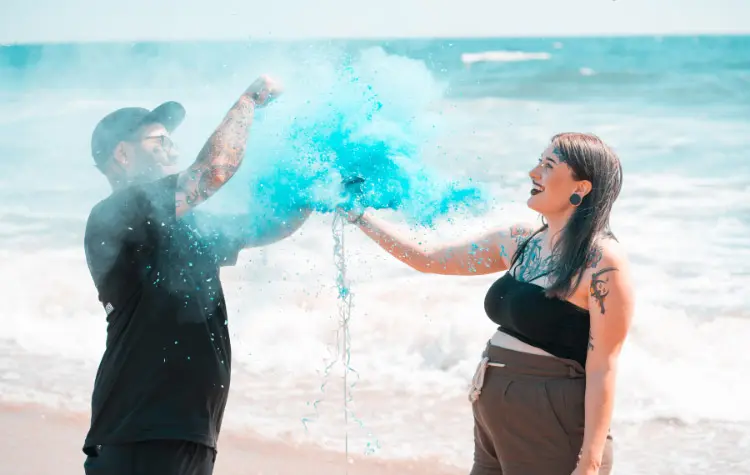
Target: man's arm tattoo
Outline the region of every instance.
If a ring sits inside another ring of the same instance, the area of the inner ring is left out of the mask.
[[[187,170],[181,173],[178,181],[177,204],[178,212],[194,206],[206,200],[220,189],[237,171],[244,157],[246,145],[249,134],[249,128],[253,120],[254,104],[250,98],[243,95],[234,105],[227,114],[222,122],[205,144],[195,161]]]
[[[608,285],[609,279],[605,274],[619,270],[615,267],[605,267],[592,275],[590,287],[590,296],[596,300],[600,308],[600,313],[605,314],[605,300],[609,293],[609,289]]]
[[[589,351],[593,351],[594,350],[593,337],[591,334],[591,331],[589,331],[588,349]]]

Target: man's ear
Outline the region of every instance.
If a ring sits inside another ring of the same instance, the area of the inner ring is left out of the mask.
[[[129,159],[128,158],[128,153],[126,145],[124,142],[119,142],[115,148],[113,152],[113,160],[115,164],[123,168],[127,167]]]

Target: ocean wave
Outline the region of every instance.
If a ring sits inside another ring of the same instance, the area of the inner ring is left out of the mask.
[[[549,60],[551,57],[550,53],[544,52],[501,51],[488,51],[477,53],[462,53],[461,60],[464,64],[469,65],[482,62],[516,62],[542,60]]]

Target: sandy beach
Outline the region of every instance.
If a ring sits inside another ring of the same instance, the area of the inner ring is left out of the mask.
[[[6,405],[0,405],[0,460],[0,475],[64,475],[83,474],[83,462],[85,457],[81,450],[81,444],[87,429],[87,415],[66,413],[39,406]],[[344,454],[335,453],[308,446],[301,446],[249,437],[239,437],[230,433],[224,433],[221,438],[215,471],[215,475],[251,475],[346,474],[350,475],[405,474],[457,475],[465,472],[457,468],[441,466],[435,462],[428,460],[414,462],[386,461],[373,458],[351,457],[351,462],[346,466]]]

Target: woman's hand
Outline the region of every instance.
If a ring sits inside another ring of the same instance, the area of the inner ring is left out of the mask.
[[[585,467],[579,464],[574,471],[573,471],[571,475],[598,475],[599,473],[599,468]]]
[[[361,221],[365,213],[365,209],[344,210],[343,208],[337,207],[337,212],[345,219],[351,224],[359,224]]]
[[[355,210],[350,210],[346,212],[346,217],[348,222],[352,224],[359,224],[363,218],[365,214],[365,209],[353,209]]]
[[[579,454],[578,458],[578,462],[576,467],[571,475],[598,475],[601,463],[595,463],[591,460],[584,458]]]

